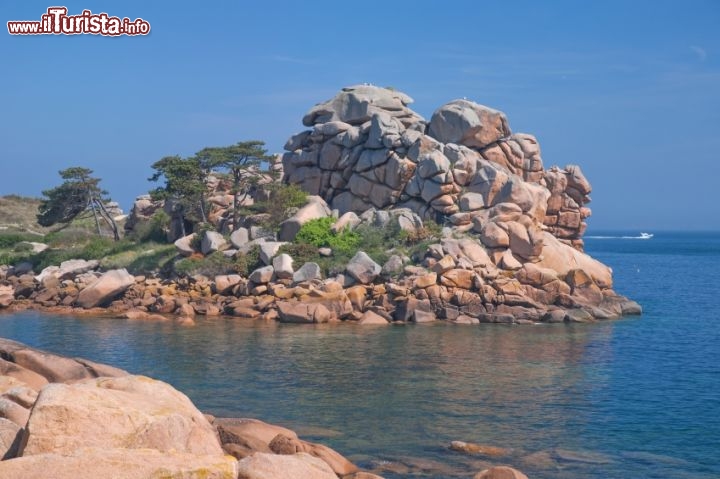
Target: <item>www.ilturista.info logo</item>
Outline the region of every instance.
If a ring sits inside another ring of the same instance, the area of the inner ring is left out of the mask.
[[[67,7],[51,7],[47,9],[47,13],[42,15],[40,21],[7,21],[8,32],[13,35],[63,34],[67,35],[82,34],[89,34],[113,36],[127,35],[131,36],[138,35],[147,35],[150,31],[150,23],[140,18],[131,21],[127,18],[112,17],[104,13],[94,14],[89,10],[84,10],[80,15],[67,15]]]

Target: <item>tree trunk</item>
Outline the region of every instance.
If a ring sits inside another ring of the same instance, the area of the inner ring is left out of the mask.
[[[114,241],[119,241],[120,239],[117,224],[108,212],[100,200],[96,198],[95,202],[100,208],[102,215],[103,219],[107,222],[112,231],[113,235]]]
[[[90,198],[89,202],[88,200],[89,205],[92,210],[95,222],[97,232],[98,236],[102,235],[97,211],[95,206],[94,199],[95,198]]]
[[[207,223],[208,222],[205,209],[205,205],[204,194],[201,194],[200,197],[199,203],[199,207],[201,215],[201,219],[203,223]]]

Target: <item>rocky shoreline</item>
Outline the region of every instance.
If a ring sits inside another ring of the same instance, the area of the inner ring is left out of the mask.
[[[200,317],[225,315],[245,319],[274,320],[293,323],[320,323],[351,321],[358,324],[423,323],[439,320],[464,324],[493,323],[517,324],[539,322],[587,322],[599,319],[612,319],[642,312],[638,304],[618,295],[612,290],[609,269],[584,255],[585,269],[570,269],[562,276],[555,270],[529,262],[510,272],[495,267],[483,249],[472,240],[447,238],[430,247],[422,265],[403,265],[403,258],[393,257],[382,267],[360,251],[346,267],[345,273],[323,280],[318,265],[310,262],[293,272],[290,259],[279,255],[245,278],[239,275],[220,275],[210,278],[200,275],[171,279],[131,275],[125,270],[98,271],[98,261],[72,260],[34,274],[29,267],[0,267],[0,310],[13,311],[36,309],[53,313],[111,315],[130,319],[165,320],[173,317],[185,324],[192,324]],[[394,279],[385,274],[395,263]],[[572,258],[572,263],[579,264],[578,258]]]
[[[0,476],[18,479],[45,478],[50,470],[54,478],[108,477],[133,479],[165,477],[235,479],[274,479],[293,478],[320,479],[382,479],[376,473],[361,470],[345,457],[327,446],[302,440],[293,430],[248,418],[218,418],[200,412],[185,395],[163,382],[83,359],[63,357],[29,347],[17,342],[0,338]],[[499,448],[458,442],[449,445],[452,450],[491,459],[506,454]],[[491,466],[475,474],[474,479],[526,479],[525,475],[507,466]]]
[[[412,99],[399,91],[366,85],[343,88],[335,97],[312,108],[302,120],[309,129],[289,138],[285,154],[269,162],[274,175],[257,170],[257,188],[242,200],[248,205],[271,196],[274,177],[311,195],[273,232],[261,227],[263,214],[239,217],[230,210],[233,197],[227,180],[210,175],[207,179],[208,223],[185,237],[177,233],[187,226],[179,221],[172,202],[138,197],[124,228],[130,233],[160,213],[172,218],[167,231],[180,259],[204,261],[212,258],[249,263],[248,255],[252,250],[261,263],[240,274],[183,274],[178,272],[133,276],[124,269],[100,270],[98,261],[72,260],[34,272],[30,263],[0,267],[0,309],[33,308],[56,312],[112,314],[133,319],[166,319],[170,316],[190,325],[199,317],[220,315],[298,323],[349,321],[365,324],[445,321],[466,324],[489,323],[588,322],[642,313],[640,305],[614,292],[611,269],[585,253],[582,237],[587,226],[591,186],[577,165],[544,168],[537,139],[529,134],[512,133],[504,113],[466,100],[456,100],[439,107],[428,122],[408,107]],[[382,265],[364,251],[362,244],[336,259],[333,273],[320,267],[318,258],[334,258],[333,249],[295,241],[300,230],[316,220],[325,222],[327,235],[350,234],[363,227],[427,240],[419,252],[397,247],[383,252]],[[315,260],[298,261],[282,249],[285,245],[312,249]],[[430,223],[437,224],[439,231],[427,236]]]

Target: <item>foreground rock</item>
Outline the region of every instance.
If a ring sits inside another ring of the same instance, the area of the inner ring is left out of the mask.
[[[126,376],[115,378],[100,378],[73,384],[50,384],[42,389],[31,413],[27,426],[26,444],[21,452],[22,456],[46,453],[69,454],[81,449],[93,447],[109,449],[152,449],[163,452],[175,451],[201,455],[223,455],[222,449],[216,437],[214,429],[186,396],[165,383],[141,376]],[[60,430],[58,424],[64,425]]]
[[[484,470],[475,475],[473,479],[529,479],[526,475],[519,471],[513,468],[505,466],[496,466],[491,468]]]
[[[60,479],[81,477],[148,478],[168,477],[234,479],[238,477],[272,479],[303,477],[320,479],[346,477],[359,472],[358,468],[339,453],[325,446],[301,440],[292,430],[253,419],[218,419],[201,414],[186,396],[166,383],[142,376],[130,375],[122,370],[80,359],[64,358],[0,338],[0,414],[0,478],[29,479],[51,477]],[[100,371],[108,376],[95,377]]]
[[[189,479],[237,479],[237,462],[226,456],[190,454],[172,451],[165,452],[149,449],[119,449],[87,448],[74,451],[68,454],[43,454],[26,456],[0,462],[0,477],[19,479],[46,479],[50,477],[55,479],[100,478],[127,479],[151,479],[167,477]]]
[[[239,473],[237,477],[241,479],[284,479],[296,478],[319,479],[338,479],[333,471],[325,462],[306,453],[299,453],[291,455],[281,455],[257,453],[238,462]]]

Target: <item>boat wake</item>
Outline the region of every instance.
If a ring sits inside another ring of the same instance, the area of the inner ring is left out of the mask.
[[[600,235],[590,236],[586,236],[583,238],[590,239],[626,239],[647,240],[653,238],[654,235],[650,233],[641,233],[637,236],[604,236]]]

